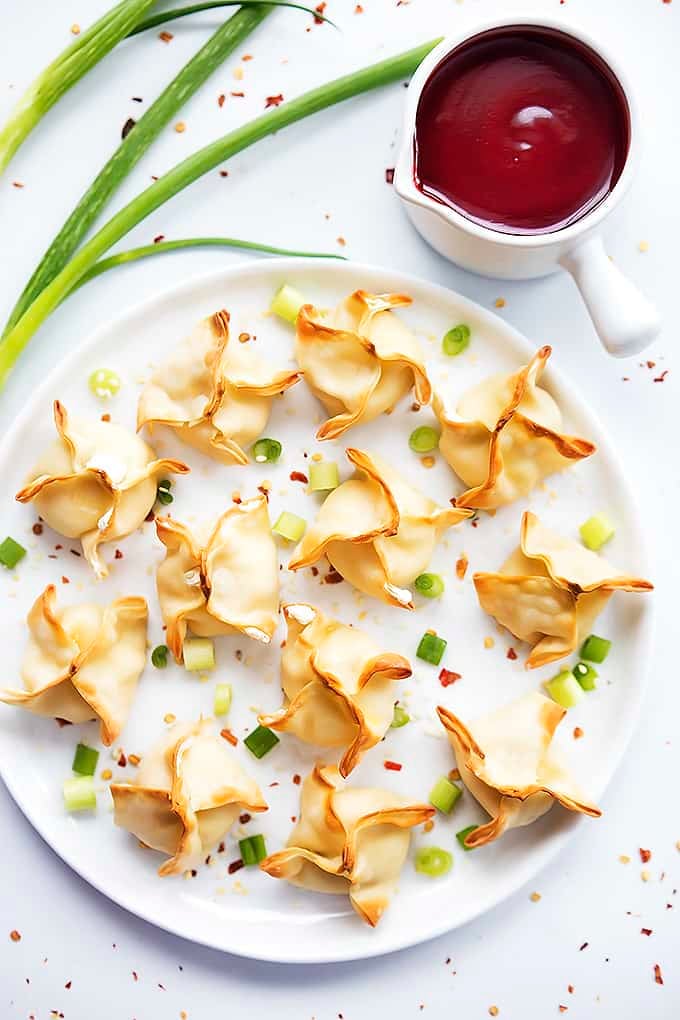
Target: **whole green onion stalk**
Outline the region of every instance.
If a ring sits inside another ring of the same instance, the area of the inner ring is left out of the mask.
[[[62,271],[109,200],[164,127],[170,122],[180,109],[224,61],[273,10],[273,6],[260,4],[240,9],[223,24],[189,61],[133,127],[86,191],[46,251],[11,312],[3,334],[7,336],[42,291]]]
[[[0,388],[4,384],[15,362],[34,333],[100,256],[151,213],[194,181],[225,161],[265,137],[297,121],[354,96],[411,75],[423,59],[441,40],[435,39],[410,50],[329,82],[275,108],[199,150],[173,168],[124,207],[90,239],[41,293],[0,343]]]
[[[124,38],[128,35],[153,5],[156,0],[124,0],[104,15],[85,31],[36,77],[19,101],[0,133],[0,174],[4,170],[17,150],[47,111],[74,85]]]

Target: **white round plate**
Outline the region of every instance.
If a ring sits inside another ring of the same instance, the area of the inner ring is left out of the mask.
[[[418,829],[393,902],[376,930],[365,926],[344,898],[305,892],[251,868],[227,874],[243,834],[263,832],[270,852],[284,844],[300,804],[293,774],[306,774],[316,759],[332,760],[332,755],[287,737],[260,762],[240,742],[234,753],[260,784],[271,809],[228,836],[226,847],[192,878],[158,878],[159,857],[113,824],[110,794],[101,780],[97,814],[69,816],[63,808],[61,791],[78,739],[99,746],[96,724],[60,728],[54,721],[0,705],[0,772],[15,801],[51,847],[92,885],[135,914],[186,938],[244,956],[275,961],[337,961],[378,955],[425,940],[474,918],[526,883],[563,845],[578,825],[606,825],[608,819],[584,821],[557,806],[534,825],[511,832],[494,844],[469,854],[461,851],[454,834],[485,816],[467,792],[450,817],[439,816],[431,834]],[[491,373],[518,369],[544,338],[530,343],[496,316],[456,294],[411,276],[351,263],[287,260],[250,263],[203,276],[146,302],[98,329],[35,390],[0,451],[0,476],[6,493],[2,529],[29,548],[16,571],[2,571],[4,681],[18,685],[27,610],[47,582],[54,582],[63,603],[144,594],[150,605],[149,640],[152,646],[163,641],[153,576],[163,552],[150,522],[119,544],[124,558],[114,560],[112,547],[103,547],[112,567],[108,580],[95,582],[75,543],[46,530],[34,536],[35,510],[11,502],[40,451],[54,436],[51,405],[55,397],[80,416],[112,415],[113,420],[133,428],[140,385],[156,363],[203,317],[223,307],[230,311],[233,335],[247,330],[277,366],[291,364],[293,329],[266,313],[273,293],[286,280],[319,306],[331,306],[354,289],[410,293],[414,305],[400,312],[422,338],[435,387],[454,400],[466,387]],[[358,595],[347,583],[329,585],[305,570],[298,576],[282,571],[282,598],[309,601],[379,637],[385,649],[407,655],[415,671],[398,693],[414,719],[369,752],[350,779],[353,784],[385,786],[424,801],[435,779],[455,765],[433,708],[441,702],[468,720],[534,689],[555,670],[524,671],[525,647],[499,631],[478,606],[471,578],[474,570],[496,570],[517,542],[521,514],[527,505],[563,534],[576,536],[579,523],[604,509],[618,526],[607,557],[627,571],[645,577],[642,528],[634,508],[634,498],[601,425],[551,366],[544,381],[564,409],[566,430],[596,441],[598,454],[543,485],[529,500],[448,531],[438,546],[430,568],[446,577],[446,593],[440,601],[420,600],[411,614]],[[339,462],[343,478],[350,474],[341,442],[318,444],[313,436],[324,415],[302,382],[276,401],[266,433],[281,440],[285,449],[278,466],[224,467],[203,457],[168,434],[154,434],[156,451],[188,461],[193,473],[174,482],[172,514],[187,521],[223,510],[236,489],[245,496],[270,479],[272,521],[283,508],[312,519],[319,499],[288,475],[306,470],[315,451]],[[598,621],[596,630],[614,641],[601,673],[601,687],[570,711],[557,738],[586,793],[599,797],[622,755],[638,713],[650,639],[651,599],[618,593]],[[228,724],[240,739],[254,728],[256,711],[280,706],[277,666],[282,624],[269,650],[239,637],[217,639],[217,667],[206,683],[173,664],[163,671],[147,666],[120,747],[142,756],[164,729],[165,714],[191,719],[212,714],[214,683],[232,681],[235,699]],[[428,407],[415,413],[408,397],[391,415],[351,431],[350,445],[380,452],[414,483],[443,504],[463,487],[440,457],[429,471],[407,445],[413,428],[434,421]],[[445,690],[438,681],[439,669],[415,658],[418,639],[430,627],[449,641],[442,665],[463,675]],[[428,843],[452,849],[455,865],[447,877],[435,881],[414,872],[414,849]],[[118,396],[106,404],[90,395],[86,379],[98,366],[116,369],[124,383]],[[440,353],[442,333],[459,322],[469,323],[473,341],[464,355],[449,360]],[[109,767],[116,778],[133,779],[134,767],[120,768],[103,747],[96,776]],[[470,565],[464,581],[456,578],[455,563],[464,552]],[[402,763],[402,772],[384,770],[385,758]],[[517,662],[506,658],[511,644],[518,648]],[[582,740],[572,738],[576,725],[585,731]],[[284,568],[290,550],[280,547]]]

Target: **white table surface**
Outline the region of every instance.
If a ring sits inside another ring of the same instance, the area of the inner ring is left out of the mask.
[[[154,929],[108,902],[71,872],[36,835],[0,785],[0,1016],[7,1019],[141,1020],[211,1020],[219,1016],[275,1015],[282,1020],[360,1020],[388,1007],[391,1017],[484,1018],[495,1004],[502,1019],[537,1020],[559,1015],[560,1003],[576,1018],[672,1018],[680,1012],[680,820],[677,787],[680,766],[677,602],[670,586],[680,581],[678,526],[678,378],[673,349],[678,289],[677,201],[680,0],[536,0],[520,8],[551,12],[600,34],[628,65],[639,90],[646,137],[641,171],[629,203],[627,218],[610,241],[610,252],[661,307],[665,331],[644,359],[616,362],[601,351],[573,286],[565,276],[514,284],[478,278],[457,269],[430,251],[411,229],[384,177],[393,162],[404,90],[396,85],[293,127],[230,161],[228,179],[214,171],[148,219],[127,240],[136,244],[164,235],[229,234],[292,247],[339,251],[337,237],[346,238],[345,255],[413,272],[450,286],[490,308],[499,295],[507,300],[501,314],[537,342],[553,343],[558,363],[574,380],[611,430],[637,489],[655,554],[657,641],[640,727],[606,796],[603,821],[580,827],[570,847],[532,885],[468,927],[397,955],[353,964],[299,967],[258,964],[207,950]],[[254,60],[230,59],[184,110],[185,134],[168,127],[116,197],[116,207],[193,149],[261,111],[268,94],[291,96],[314,84],[497,11],[513,9],[512,0],[363,0],[364,14],[353,14],[354,0],[330,0],[326,12],[342,25],[341,35],[296,12],[276,12],[243,48]],[[115,146],[125,119],[138,113],[208,35],[218,15],[205,15],[171,26],[176,37],[166,46],[153,33],[121,47],[69,94],[32,136],[0,182],[0,316],[4,317],[39,256],[94,173]],[[68,301],[33,341],[0,400],[0,424],[5,427],[52,362],[100,322],[133,302],[205,269],[240,260],[240,254],[209,250],[161,258],[105,276]],[[72,22],[89,23],[112,0],[12,0],[4,4],[0,41],[0,118],[40,68],[69,41]],[[652,849],[648,882],[641,879],[640,847]],[[245,91],[218,109],[217,94]],[[653,980],[657,962],[664,977],[663,987]],[[670,370],[663,385],[652,381],[664,369]],[[246,71],[242,82],[232,76],[239,65]]]

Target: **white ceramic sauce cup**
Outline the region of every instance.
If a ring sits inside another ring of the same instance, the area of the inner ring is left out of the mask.
[[[542,277],[563,268],[571,274],[581,294],[602,343],[609,353],[618,357],[627,357],[642,351],[659,332],[660,322],[656,309],[640,291],[618,270],[605,251],[602,232],[606,221],[618,213],[620,205],[630,186],[637,166],[640,146],[639,114],[629,79],[602,45],[582,31],[552,18],[532,15],[504,17],[480,24],[448,37],[425,58],[412,78],[408,91],[401,146],[394,176],[394,186],[416,228],[433,247],[446,257],[461,266],[485,276],[516,280]],[[619,82],[627,100],[630,116],[630,144],[626,162],[620,177],[607,197],[579,220],[561,229],[545,234],[513,234],[501,233],[477,223],[420,191],[414,181],[414,141],[416,114],[422,90],[434,70],[447,55],[467,40],[493,29],[523,25],[555,30],[588,47],[605,62]]]

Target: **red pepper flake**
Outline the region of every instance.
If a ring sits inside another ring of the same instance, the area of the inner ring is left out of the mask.
[[[439,675],[439,681],[441,686],[445,688],[453,684],[463,676],[459,673],[442,668]]]
[[[100,420],[106,422],[110,422],[111,420],[111,415],[108,413],[104,413],[103,415],[102,413]]]
[[[653,383],[662,383],[664,382],[669,370],[664,370],[661,374],[653,379]]]
[[[577,726],[573,731],[573,739],[579,739],[584,736],[584,732],[582,728]]]
[[[226,98],[225,94],[220,94],[217,99],[218,107],[222,108],[225,102]]]
[[[360,14],[364,12],[364,7],[360,4],[356,4],[355,8],[354,9],[354,14]]]
[[[565,1013],[568,1011],[568,1007],[565,1005],[561,1004],[557,1007],[560,1013]]]
[[[174,38],[174,34],[164,30],[159,33],[159,39],[165,43],[169,43]]]
[[[294,482],[300,482],[304,484],[308,484],[308,477],[303,472],[299,471],[294,471],[290,473],[290,480]]]
[[[331,568],[328,572],[323,579],[324,583],[329,584],[335,584],[342,583],[344,580],[343,576],[334,568]]]
[[[642,927],[640,933],[646,936],[651,936],[653,932],[652,933],[652,929]]]
[[[156,235],[153,239],[153,244],[157,244],[163,241],[166,235],[160,234]]]
[[[69,578],[65,576],[62,576],[61,578],[61,582],[64,584],[69,584],[70,582]]]
[[[22,936],[17,929],[10,931],[10,939],[15,943],[20,941]]]
[[[222,170],[221,171],[220,169],[219,174],[222,178],[225,178],[229,176],[228,171]]]
[[[385,168],[385,180],[387,184],[392,184],[394,179],[395,167]]]
[[[316,5],[315,10],[318,14],[323,14],[327,5],[326,0],[321,0],[323,1]],[[315,24],[323,24],[323,19],[316,16],[315,15],[314,20]]]
[[[252,61],[250,60],[254,59],[252,54],[246,54],[241,57],[243,62]]]
[[[570,984],[569,984],[567,988],[568,992],[571,994],[575,993],[574,992],[574,986]]]
[[[123,552],[119,549],[116,549],[114,554],[114,558],[115,560],[119,560],[123,558],[124,556]]]
[[[464,579],[468,568],[469,562],[466,555],[462,554],[456,562],[455,568],[457,577],[460,581]]]
[[[239,870],[244,867],[244,863],[242,859],[238,859],[231,862],[228,866],[228,874],[231,875]]]
[[[507,659],[513,661],[517,660],[518,656],[514,648],[511,646],[508,650],[506,654]]]
[[[72,986],[72,981],[70,980],[66,982],[64,987],[65,987],[66,990],[70,990]]]
[[[301,776],[297,773],[293,775],[292,780],[293,784],[298,785],[300,785],[301,781]]]
[[[660,966],[658,963],[654,965],[654,978],[656,983],[660,985],[664,984]]]
[[[222,854],[225,850],[225,844],[224,842],[220,842],[218,846],[217,852]]]
[[[642,863],[648,863],[652,856],[652,852],[650,850],[639,848],[639,852],[640,858]]]
[[[252,818],[251,814],[244,812],[239,817],[239,823],[243,825],[247,824]]]
[[[268,504],[269,498],[270,490],[261,485],[257,487],[258,491],[264,496]]]
[[[346,239],[342,236],[340,236],[336,239],[339,246],[344,247],[346,246]]]
[[[122,767],[126,767],[127,763],[127,759],[125,754],[121,750],[121,753],[119,757],[117,762],[118,766]]]
[[[238,742],[238,738],[227,728],[225,728],[220,731],[220,736],[229,742],[233,746],[237,746]]]
[[[589,942],[585,942],[579,947],[579,951],[583,951],[585,949],[589,946]]]
[[[402,770],[402,764],[391,760],[384,760],[384,768],[389,771],[393,771],[398,772]]]
[[[243,98],[246,94],[242,91],[231,91],[230,94],[233,97],[239,98]]]
[[[63,549],[63,545],[61,544],[55,544],[54,548],[58,551],[62,549]]]
[[[270,788],[277,787],[281,784],[277,781],[274,781],[269,784],[269,786]]]
[[[319,569],[317,567],[313,566],[309,569],[311,569],[312,576],[317,577],[319,573]]]
[[[136,124],[136,121],[131,117],[126,120],[123,126],[121,132],[121,138],[124,140]]]
[[[132,973],[133,978],[136,983],[138,980],[138,976],[137,972],[133,970]]]
[[[81,557],[81,553],[78,551],[72,548],[69,551],[74,555],[77,557]]]
[[[132,96],[130,100],[138,103],[142,103],[144,98],[136,96]]]
[[[656,367],[656,362],[647,359],[646,364],[647,368],[651,370],[652,369]]]
[[[41,535],[43,532],[43,525],[40,523],[35,523],[32,527],[32,531],[34,535]]]
[[[13,187],[18,189],[22,189],[25,187],[24,183],[16,180],[12,182]]]
[[[265,109],[272,107],[278,107],[284,100],[283,94],[279,93],[279,94],[266,97],[265,104]]]

